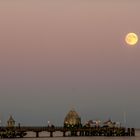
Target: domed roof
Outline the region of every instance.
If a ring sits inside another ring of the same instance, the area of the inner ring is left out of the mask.
[[[10,115],[8,122],[15,122],[12,116]]]
[[[15,123],[15,121],[11,115],[10,116],[10,117],[8,121],[7,122],[7,126],[10,127],[14,127]]]
[[[78,114],[74,109],[73,109],[69,111],[64,120],[64,124],[67,125],[77,125],[81,124],[81,119]]]

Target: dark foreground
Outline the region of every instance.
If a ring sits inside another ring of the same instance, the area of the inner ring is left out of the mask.
[[[133,128],[127,128],[127,129],[122,127],[118,128],[114,127],[113,128],[107,127],[90,127],[74,128],[56,127],[14,127],[10,128],[6,127],[1,127],[0,130],[0,138],[21,138],[25,136],[26,136],[27,132],[31,131],[35,133],[37,138],[38,136],[39,138],[39,133],[45,131],[50,133],[50,137],[53,137],[53,134],[56,132],[62,132],[62,136],[64,137],[69,136],[135,136],[135,129]],[[69,135],[65,135],[67,134],[68,131],[69,133]]]

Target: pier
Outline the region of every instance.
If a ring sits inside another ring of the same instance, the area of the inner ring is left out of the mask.
[[[6,127],[1,127],[0,130],[0,137],[3,138],[7,137],[9,138],[20,137],[24,137],[27,133],[32,131],[33,132],[35,133],[35,137],[40,137],[39,133],[44,131],[49,132],[51,138],[52,137],[53,137],[55,132],[62,132],[62,136],[64,137],[71,136],[79,137],[77,136],[135,136],[135,130],[134,128],[130,128],[126,129],[122,127],[120,128],[107,128],[101,127],[95,128],[97,127],[90,127],[88,128],[84,127],[78,128],[74,128],[56,127],[47,127],[43,126],[37,127],[29,127],[25,126],[19,127],[19,126],[17,127],[10,128]],[[68,131],[70,135],[66,135],[66,134]]]
[[[3,127],[0,127],[0,138],[20,138],[25,137],[28,133],[29,132],[33,132],[35,133],[35,137],[39,137],[42,135],[39,133],[44,132],[49,133],[49,137],[53,137],[56,136],[56,133],[59,132],[63,135],[60,136],[65,137],[80,137],[87,136],[85,137],[92,136],[135,136],[135,129],[133,128],[126,128],[119,125],[117,124],[119,123],[114,122],[109,119],[109,120],[105,122],[101,125],[100,124],[101,121],[97,120],[97,121],[90,120],[88,121],[83,125],[81,122],[81,117],[79,117],[78,113],[73,109],[69,111],[64,120],[64,122],[63,126],[59,127],[53,125],[49,123],[48,122],[48,126],[21,126],[19,122],[18,126],[15,126],[15,121],[11,115],[9,119],[7,122],[7,126]]]

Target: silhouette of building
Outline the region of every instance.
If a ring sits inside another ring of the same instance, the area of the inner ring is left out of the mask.
[[[80,127],[81,125],[81,119],[78,114],[74,109],[73,109],[69,111],[64,120],[64,127]]]
[[[11,115],[10,116],[10,117],[8,121],[7,122],[7,126],[10,127],[14,127],[15,125],[15,121]]]

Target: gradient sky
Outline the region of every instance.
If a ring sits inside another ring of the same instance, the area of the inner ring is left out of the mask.
[[[123,112],[126,112],[127,126],[136,127],[140,127],[140,67],[140,42],[132,48],[126,44],[124,40],[125,36],[128,32],[136,32],[140,37],[140,20],[139,16],[140,10],[140,0],[57,0],[1,0],[0,3],[0,116],[4,126],[11,113],[17,122],[23,125],[47,125],[47,120],[56,125],[62,125],[65,116],[71,108],[75,108],[81,117],[83,122],[89,119],[97,119],[106,120],[110,118],[114,121],[121,121],[123,124]]]

